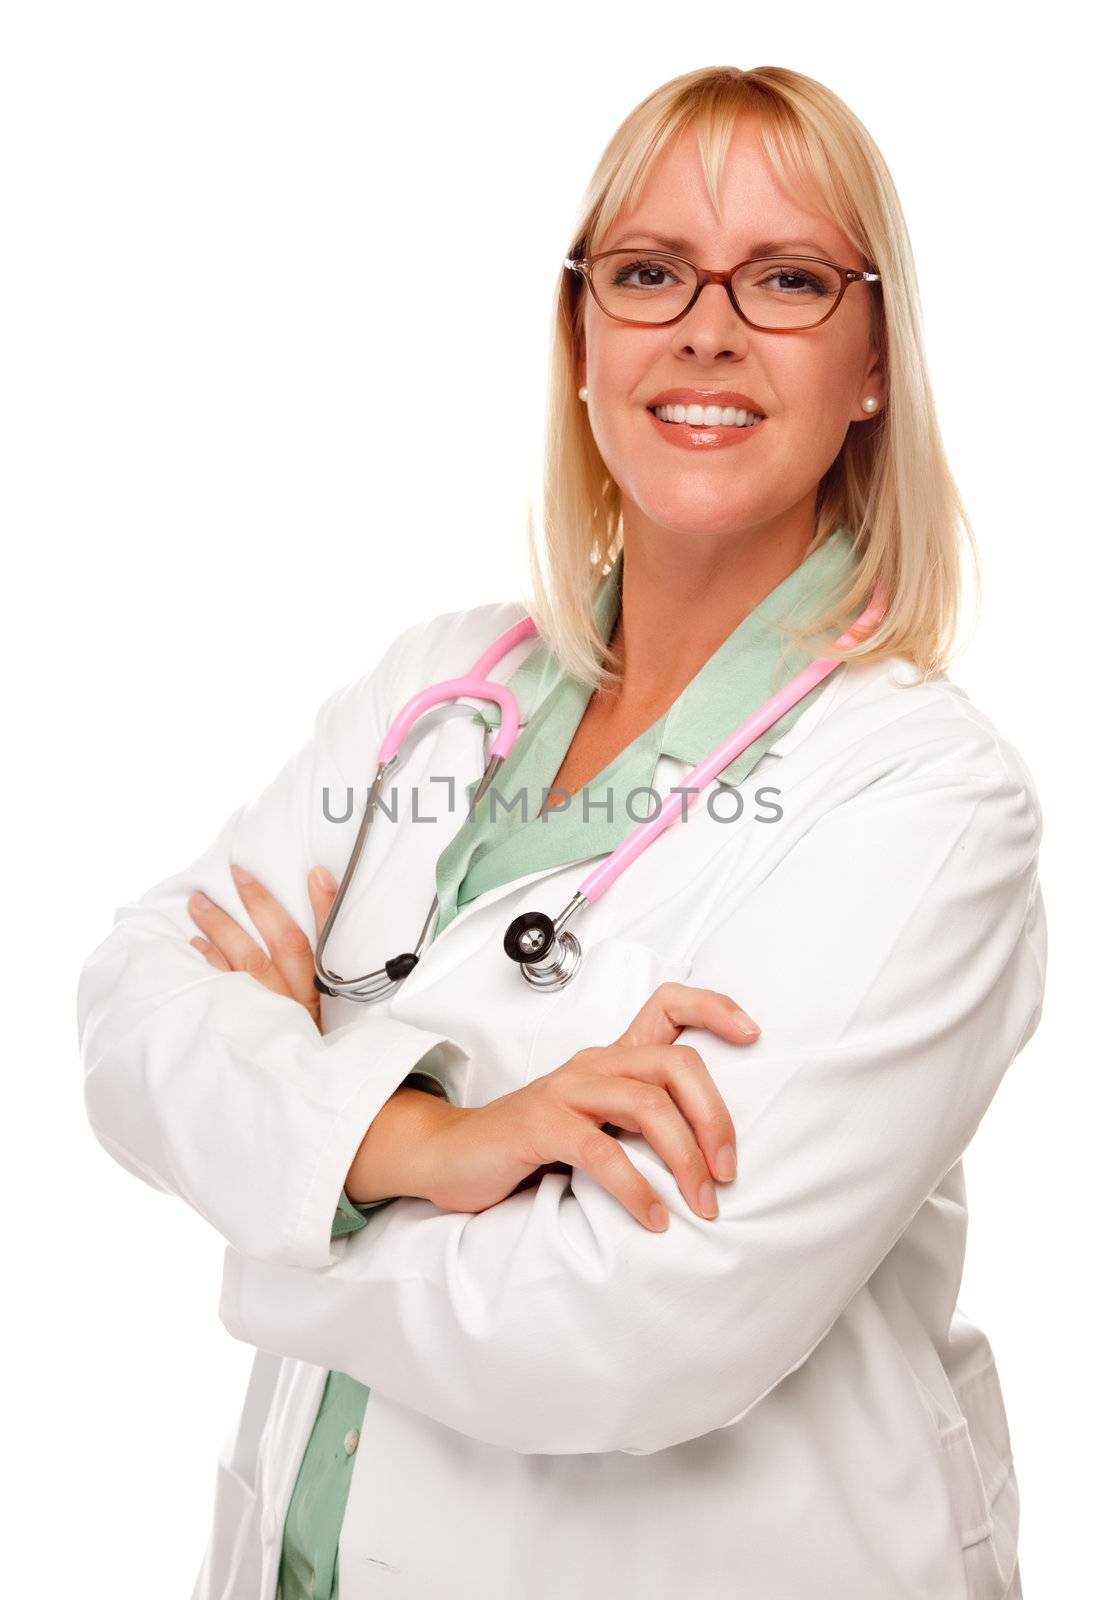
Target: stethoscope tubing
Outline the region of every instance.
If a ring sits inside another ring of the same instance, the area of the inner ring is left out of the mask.
[[[383,741],[378,753],[378,763],[382,767],[395,757],[407,733],[421,715],[438,703],[466,696],[496,701],[500,709],[500,727],[488,753],[505,760],[513,747],[519,727],[519,709],[513,693],[504,686],[488,679],[489,672],[517,643],[536,631],[532,618],[526,616],[499,636],[476,661],[468,674],[431,685],[414,695],[399,712]]]
[[[574,896],[555,920],[537,912],[520,915],[510,924],[504,943],[506,953],[521,964],[522,976],[533,988],[559,988],[573,977],[582,955],[577,939],[563,925],[582,907],[595,903],[620,876],[695,800],[702,789],[788,710],[803,699],[841,663],[825,653],[807,665],[688,773],[675,792],[686,798],[678,807],[669,806],[665,795],[654,815],[643,822],[585,877]],[[388,960],[381,969],[347,980],[325,968],[323,954],[356,871],[383,784],[411,727],[429,708],[463,696],[494,701],[500,709],[500,725],[488,751],[489,758],[473,801],[475,808],[513,748],[520,724],[519,706],[511,690],[487,676],[502,658],[522,640],[537,631],[529,615],[507,629],[487,647],[466,674],[428,686],[411,697],[396,715],[379,748],[378,763],[354,846],[336,896],[316,945],[314,984],[321,992],[364,1001],[379,999],[396,987],[419,962],[439,905],[436,893],[414,950]],[[847,648],[861,641],[877,624],[888,605],[883,586],[878,583],[869,604],[831,648]]]
[[[824,655],[817,657],[766,702],[684,777],[682,784],[676,786],[676,794],[685,791],[685,808],[693,804],[699,792],[789,709],[802,700],[841,663]],[[598,863],[579,886],[578,892],[589,905],[595,903],[630,864],[683,813],[683,807],[668,806],[665,797],[658,812],[643,822],[606,858]],[[882,588],[878,585],[868,606],[832,648],[846,648],[857,643],[876,626],[886,607]]]

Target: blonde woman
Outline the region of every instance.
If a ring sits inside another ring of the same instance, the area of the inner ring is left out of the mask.
[[[1007,1068],[1040,1020],[1045,964],[1038,796],[1020,755],[944,672],[956,626],[963,513],[934,422],[906,230],[890,176],[868,132],[831,90],[791,70],[714,67],[672,79],[629,113],[598,162],[560,275],[543,511],[531,543],[533,636],[517,638],[494,671],[515,697],[520,734],[486,801],[445,811],[427,797],[481,788],[501,708],[473,692],[408,736],[373,830],[336,924],[328,921],[352,837],[333,797],[363,786],[393,717],[425,684],[461,676],[528,608],[510,599],[422,620],[395,638],[373,671],[323,704],[314,737],[193,864],[125,907],[81,974],[80,1023],[90,1123],[118,1162],[197,1209],[227,1241],[221,1320],[258,1352],[236,1435],[219,1463],[215,1517],[195,1599],[610,1600],[998,1600],[1020,1596],[1017,1483],[991,1345],[956,1305],[967,1219],[962,1158]],[[563,985],[533,986],[503,947],[517,918],[559,910],[662,797],[682,813],[573,924],[583,954]],[[739,725],[821,654],[830,673],[680,806],[683,781]],[[439,906],[423,948],[372,1005],[314,985],[314,933],[331,932],[324,971],[364,974],[414,944],[434,894]],[[836,645],[875,593],[888,603],[873,629]],[[438,824],[411,826],[412,793]]]

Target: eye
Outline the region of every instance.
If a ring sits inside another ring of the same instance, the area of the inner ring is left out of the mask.
[[[638,258],[617,268],[612,281],[614,287],[665,288],[669,282],[680,283],[683,282],[667,263],[647,258]],[[628,282],[636,272],[646,276],[643,282],[633,283]]]
[[[817,276],[803,267],[791,263],[774,266],[756,282],[760,288],[771,286],[777,282],[782,286],[770,291],[787,297],[791,294],[798,297],[826,295],[831,292],[830,288]]]

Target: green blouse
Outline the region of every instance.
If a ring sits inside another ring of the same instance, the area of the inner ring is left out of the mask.
[[[500,797],[494,809],[483,803],[464,823],[437,860],[435,878],[440,907],[432,939],[471,901],[488,889],[539,868],[588,860],[611,851],[637,824],[623,803],[613,810],[610,791],[619,796],[652,785],[657,763],[663,754],[694,766],[814,657],[792,646],[772,622],[804,622],[816,608],[837,598],[856,566],[852,534],[842,524],[750,612],[710,657],[665,714],[647,728],[586,786],[588,813],[578,801],[537,814],[537,805],[506,807],[525,786],[527,796],[540,796],[556,777],[586,708],[590,692],[564,672],[546,645],[539,641],[506,682],[519,703],[521,733],[493,785]],[[278,1600],[338,1600],[338,1542],[370,1388],[334,1370],[328,1376],[287,1513],[280,1564]],[[719,783],[738,785],[821,693],[825,679],[718,774]],[[621,553],[597,590],[594,608],[602,639],[608,640],[619,615],[624,557]],[[342,1190],[333,1222],[333,1237],[365,1227],[371,1212],[399,1197],[358,1205]],[[469,712],[490,728],[498,727],[499,709],[483,701]],[[405,1082],[445,1096],[443,1084],[426,1073],[412,1073]]]

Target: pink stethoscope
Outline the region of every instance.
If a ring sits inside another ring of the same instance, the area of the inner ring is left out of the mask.
[[[394,720],[379,749],[377,769],[348,865],[316,946],[314,986],[321,992],[367,1002],[379,999],[395,988],[418,964],[439,904],[436,894],[414,950],[389,959],[379,970],[347,980],[324,967],[323,954],[358,864],[383,783],[396,761],[404,738],[418,718],[435,705],[464,695],[496,702],[501,719],[472,807],[479,803],[514,745],[519,725],[519,709],[512,691],[487,677],[498,661],[523,639],[537,631],[529,615],[507,629],[479,657],[468,674],[431,685],[410,698]],[[567,984],[577,971],[583,954],[577,938],[564,926],[582,906],[592,904],[685,808],[668,806],[664,797],[656,814],[643,822],[588,874],[556,920],[540,912],[523,912],[509,924],[503,941],[506,954],[519,965],[523,979],[537,990],[556,990]],[[701,790],[740,753],[822,681],[841,662],[822,655],[805,667],[688,774],[679,789],[687,791],[686,806],[692,804]],[[879,583],[868,606],[835,644],[841,649],[858,642],[878,623],[886,608],[885,594]]]

